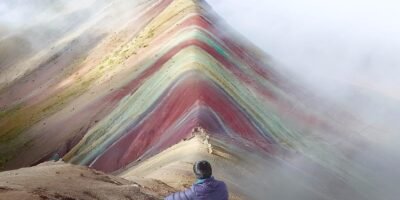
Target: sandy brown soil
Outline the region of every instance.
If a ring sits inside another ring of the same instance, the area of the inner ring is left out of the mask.
[[[3,172],[0,173],[0,200],[51,200],[55,199],[60,200],[91,200],[95,199],[99,200],[106,199],[146,200],[161,199],[161,196],[145,188],[134,182],[100,172],[80,166],[76,166],[60,162],[47,162],[31,168],[24,168],[16,170]],[[158,190],[161,188],[152,188]],[[163,187],[162,183],[159,187]]]
[[[60,200],[113,199],[133,199],[143,200],[162,199],[166,196],[174,192],[190,187],[195,180],[192,170],[191,171],[194,160],[206,159],[212,162],[216,167],[215,171],[217,177],[227,181],[230,191],[230,199],[234,200],[239,199],[253,199],[251,198],[243,198],[243,191],[239,190],[227,177],[230,173],[223,169],[227,166],[233,165],[236,155],[226,153],[223,148],[204,134],[199,135],[197,134],[192,138],[184,141],[149,159],[143,161],[129,168],[121,174],[117,172],[113,175],[106,174],[86,167],[73,165],[62,162],[46,162],[37,166],[10,171],[0,172],[0,200],[31,200],[56,199]]]
[[[250,156],[249,152],[237,149],[233,146],[228,146],[210,137],[204,132],[195,132],[192,138],[185,140],[146,160],[142,161],[131,167],[123,170],[118,176],[138,183],[144,187],[149,188],[164,195],[169,193],[159,189],[166,190],[169,186],[171,191],[184,190],[192,185],[195,179],[192,169],[194,162],[198,160],[207,160],[213,165],[213,174],[216,179],[222,180],[228,185],[229,195],[229,199],[233,200],[252,199],[263,199],[263,197],[253,195],[259,193],[260,186],[255,186],[251,188],[244,188],[239,185],[247,185],[253,177],[253,181],[257,175],[250,175],[257,163],[253,160],[256,153]],[[238,178],[239,180],[234,181],[233,177]],[[244,161],[239,164],[238,161]]]

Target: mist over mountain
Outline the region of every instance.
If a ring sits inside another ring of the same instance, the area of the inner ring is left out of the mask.
[[[320,9],[317,1],[305,0],[306,4],[288,0],[280,2],[264,1],[230,1],[176,0],[131,0],[47,1],[0,1],[0,171],[0,191],[12,195],[29,195],[25,198],[44,197],[87,198],[95,196],[91,187],[74,187],[84,183],[98,184],[106,188],[98,198],[116,197],[129,199],[133,194],[145,198],[160,198],[189,186],[196,180],[192,173],[194,162],[204,159],[209,160],[213,167],[215,177],[227,184],[232,199],[263,199],[267,196],[273,199],[389,199],[397,199],[400,174],[394,167],[400,164],[400,151],[397,119],[400,113],[397,79],[398,66],[396,28],[392,28],[397,22],[378,23],[384,19],[389,19],[395,13],[393,7],[383,16],[382,5],[376,6],[378,18],[365,17],[376,10],[369,0],[357,10],[358,3],[332,2]],[[71,182],[65,181],[59,185],[50,184],[58,177],[65,180],[75,177]],[[34,171],[32,182],[18,176]],[[40,163],[59,159],[58,163]],[[68,188],[57,192],[57,187]]]

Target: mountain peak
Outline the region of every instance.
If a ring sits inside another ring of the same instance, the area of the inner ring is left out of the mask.
[[[349,143],[357,130],[348,128],[356,121],[337,106],[329,107],[329,111],[319,109],[320,99],[311,95],[293,77],[289,78],[268,61],[267,56],[221,23],[219,18],[204,1],[190,0],[166,0],[134,1],[124,0],[120,1],[88,1],[89,6],[97,9],[94,15],[86,15],[87,10],[77,5],[75,10],[62,11],[59,16],[49,19],[48,24],[57,24],[59,19],[80,19],[69,21],[56,32],[50,30],[50,37],[40,40],[40,47],[23,53],[15,63],[8,59],[7,75],[0,74],[0,85],[0,166],[9,169],[35,165],[51,159],[62,157],[66,162],[87,166],[104,172],[117,173],[129,170],[142,181],[161,184],[165,181],[177,188],[183,186],[176,183],[176,177],[188,176],[195,160],[209,159],[218,177],[226,181],[235,199],[262,199],[268,196],[278,199],[291,199],[298,196],[298,191],[308,191],[303,199],[368,199],[366,192],[374,189],[362,172],[367,172],[346,153],[361,150],[362,145]],[[193,130],[200,129],[209,136],[205,145],[202,137],[193,137]],[[32,32],[42,31],[44,25],[32,26]],[[282,190],[282,185],[292,188],[295,194]],[[342,198],[341,194],[352,194],[347,198]],[[314,178],[317,174],[324,179]]]

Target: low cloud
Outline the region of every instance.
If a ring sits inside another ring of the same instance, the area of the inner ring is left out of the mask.
[[[400,72],[400,36],[400,11],[400,2],[392,0],[344,0],[330,1],[308,0],[284,0],[278,1],[268,0],[264,1],[252,0],[243,1],[237,0],[208,0],[208,2],[219,15],[232,27],[267,53],[282,67],[303,79],[316,94],[326,97],[332,101],[347,106],[356,115],[367,120],[373,125],[376,120],[383,123],[386,129],[398,130],[400,126],[393,123],[400,115],[400,80],[399,76]]]
[[[208,0],[213,7],[231,26],[257,45],[288,69],[312,83],[317,82],[324,87],[318,89],[324,90],[336,87],[337,82],[349,84],[356,84],[368,82],[383,90],[390,90],[400,92],[399,80],[396,75],[400,73],[400,58],[397,54],[400,50],[400,16],[399,12],[400,3],[396,1],[385,0],[381,1],[375,0],[344,0],[332,1],[304,0],[300,1],[290,0],[274,1],[270,0],[264,1],[250,0],[246,1]]]
[[[264,1],[254,0],[207,0],[214,10],[232,27],[263,50],[277,62],[279,67],[289,71],[297,77],[303,79],[308,88],[318,96],[322,97],[335,104],[360,119],[363,125],[359,132],[370,144],[352,154],[353,162],[360,164],[371,170],[370,179],[380,191],[373,194],[382,199],[394,199],[398,196],[399,192],[390,186],[400,184],[400,174],[393,170],[395,166],[399,164],[400,152],[400,136],[398,132],[400,126],[398,122],[400,115],[400,58],[400,11],[400,2],[392,0],[343,0],[331,1],[309,0],[268,0]],[[349,144],[356,144],[356,141],[345,141]]]

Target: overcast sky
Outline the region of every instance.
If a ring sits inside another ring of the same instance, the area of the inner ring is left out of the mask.
[[[208,0],[216,12],[221,16],[233,27],[248,39],[255,43],[284,66],[316,85],[321,86],[322,90],[329,91],[333,88],[337,89],[339,83],[348,83],[361,85],[376,89],[385,94],[400,100],[400,1],[394,0],[337,0],[333,1],[321,0]]]

